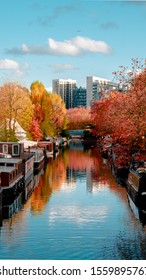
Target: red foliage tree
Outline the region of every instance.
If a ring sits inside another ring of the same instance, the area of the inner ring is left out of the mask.
[[[30,122],[29,134],[30,133],[31,135],[33,140],[35,141],[39,141],[43,139],[42,131],[38,122],[38,120],[34,119]]]
[[[94,102],[91,111],[92,118],[94,122],[95,126],[94,134],[99,135],[104,136],[108,134],[112,136],[114,143],[118,143],[126,146],[129,150],[136,149],[141,150],[145,149],[146,143],[146,68],[140,73],[134,76],[130,81],[128,91],[125,93],[117,92],[113,92],[106,98]]]

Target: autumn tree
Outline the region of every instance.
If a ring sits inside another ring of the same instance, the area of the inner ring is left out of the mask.
[[[33,123],[37,123],[37,124],[42,132],[42,133],[44,140],[46,136],[50,136],[54,137],[56,135],[65,127],[66,119],[66,114],[65,105],[62,100],[60,96],[56,94],[51,93],[53,94],[47,92],[43,84],[37,81],[32,84],[30,88],[31,90],[31,99],[34,106]],[[31,133],[31,135],[34,140],[34,132],[33,134]],[[32,133],[32,128],[31,126],[30,130]]]
[[[146,60],[138,59],[132,59],[131,71],[124,67],[120,66],[120,71],[115,74],[119,80],[121,84],[126,85],[126,96],[123,101],[124,102],[122,110],[123,117],[121,118],[120,123],[123,123],[123,134],[120,135],[127,140],[130,145],[142,149],[145,147],[146,141],[146,130],[145,126],[146,120],[146,68]],[[125,86],[122,88],[125,89]]]
[[[102,98],[101,100],[95,101],[93,103],[91,109],[91,117],[94,124],[94,126],[93,133],[98,137],[102,136],[106,136],[107,134],[111,134],[113,130],[113,128],[111,124],[110,123],[110,119],[107,119],[108,112],[110,111],[110,99],[108,98]]]
[[[133,74],[132,80],[131,78],[126,93],[118,92],[113,92],[106,98],[94,102],[91,110],[91,114],[94,122],[95,128],[95,134],[104,136],[110,134],[113,139],[114,143],[117,143],[123,146],[126,146],[129,151],[135,149],[141,150],[145,149],[146,143],[146,81],[146,68],[141,71],[137,72],[137,74]]]
[[[42,130],[45,131],[46,134],[54,137],[55,135],[59,134],[62,130],[62,129],[66,128],[66,112],[65,105],[61,97],[58,95],[54,93],[50,94],[48,94],[46,102],[45,114],[45,118],[42,124]]]
[[[21,125],[23,129],[27,131],[28,129],[31,118],[32,118],[33,110],[32,102],[31,102],[28,90],[17,83],[13,82],[14,83],[6,83],[0,87],[0,100],[1,106],[3,103],[3,107],[2,105],[0,110],[1,124],[1,140],[6,141],[11,141],[16,140],[15,133],[16,125],[16,121]]]
[[[84,129],[87,127],[85,126],[91,125],[92,121],[91,120],[90,108],[80,107],[76,108],[73,108],[69,109],[66,111],[67,117],[67,129],[73,130],[76,129]]]
[[[146,60],[142,59],[134,58],[131,61],[131,65],[130,67],[124,66],[119,66],[119,68],[118,70],[113,72],[114,80],[119,84],[119,88],[121,91],[128,92],[131,86],[137,85],[135,83],[136,76],[137,78],[141,72],[142,73],[146,68]]]
[[[29,130],[29,132],[31,136],[34,141],[39,141],[43,139],[43,136],[42,131],[38,122],[36,119],[32,119],[30,123]]]

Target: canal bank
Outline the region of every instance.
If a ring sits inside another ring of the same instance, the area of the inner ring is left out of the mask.
[[[117,184],[106,161],[101,158],[101,155],[89,149],[85,151],[79,142],[70,146],[70,149],[63,150],[55,159],[50,158],[45,170],[36,179],[36,185],[31,195],[18,211],[8,219],[3,219],[1,228],[0,241],[0,259],[44,259],[63,260],[67,259],[72,260],[127,259],[146,259],[146,247],[145,243],[146,239],[145,217],[144,213],[139,213],[128,197],[125,188]]]

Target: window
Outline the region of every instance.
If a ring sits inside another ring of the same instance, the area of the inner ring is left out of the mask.
[[[12,155],[19,155],[19,145],[16,144],[12,146]]]
[[[8,153],[8,145],[7,144],[3,144],[3,153]]]

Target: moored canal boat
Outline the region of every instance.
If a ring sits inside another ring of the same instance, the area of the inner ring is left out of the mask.
[[[30,153],[32,153],[34,157],[34,174],[37,174],[45,165],[45,158],[44,149],[38,148],[32,148],[34,149],[30,149]]]
[[[127,191],[127,192],[132,199],[136,206],[140,208],[145,208],[146,206],[146,171],[141,169],[142,170],[137,171],[133,170],[130,170],[129,173],[128,178],[126,183]]]
[[[30,181],[33,175],[34,171],[34,155],[31,153],[23,153],[23,155],[22,153],[20,157],[22,160],[22,172],[24,176],[25,186],[27,186],[27,185]]]
[[[26,184],[28,179],[29,181],[29,177],[33,174],[34,168],[34,155],[28,152],[25,153],[24,147],[24,143],[12,142],[0,142],[0,152],[6,155],[2,158],[0,158],[0,165],[5,162],[5,166],[13,166],[17,164],[18,159],[22,161],[22,173],[23,173]]]
[[[22,153],[21,158],[0,158],[0,166],[15,167],[20,170],[22,171],[22,173],[24,176],[25,186],[28,183],[33,173],[34,167],[34,156],[31,154],[23,154]]]
[[[24,143],[12,142],[0,142],[0,153],[2,153],[6,155],[8,154],[12,156],[13,157],[20,157],[21,154],[24,153]]]
[[[48,158],[51,156],[53,156],[54,150],[54,148],[53,141],[41,141],[39,142],[38,143],[38,147],[43,149],[46,156]]]

